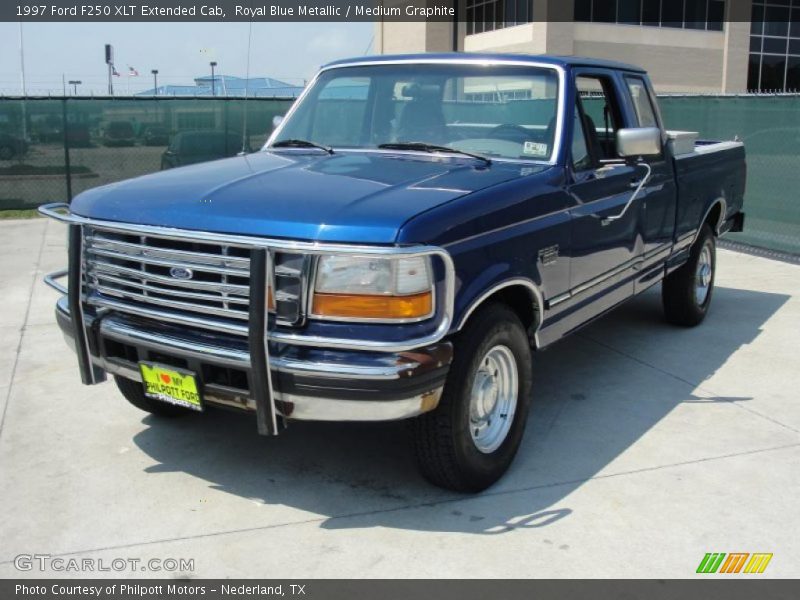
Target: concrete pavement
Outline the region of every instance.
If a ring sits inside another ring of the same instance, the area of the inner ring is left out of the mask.
[[[513,468],[497,486],[479,496],[461,496],[430,487],[417,475],[406,447],[403,424],[294,424],[279,438],[258,437],[253,419],[220,411],[176,421],[159,421],[126,404],[113,384],[81,387],[72,353],[66,349],[51,312],[57,295],[39,282],[42,275],[66,264],[64,227],[45,220],[0,222],[0,288],[5,303],[0,314],[0,577],[82,575],[78,573],[16,571],[13,561],[18,554],[44,553],[69,559],[194,558],[193,571],[134,573],[146,577],[692,577],[705,552],[769,552],[775,554],[763,577],[798,577],[800,560],[800,468],[800,358],[800,266],[719,250],[717,287],[711,314],[701,327],[687,331],[663,323],[658,289],[648,293],[535,358],[534,404],[525,441]],[[108,571],[83,576],[118,576]]]

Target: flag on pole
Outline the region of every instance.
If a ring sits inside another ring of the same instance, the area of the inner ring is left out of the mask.
[[[129,72],[128,71],[128,76],[138,76],[139,74],[137,70],[131,66],[128,66]]]
[[[114,65],[112,63],[111,67],[113,76],[119,77],[120,75],[120,74],[116,69]]]

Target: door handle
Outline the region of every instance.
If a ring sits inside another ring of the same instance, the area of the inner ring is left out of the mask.
[[[605,226],[622,218],[638,195],[639,195],[646,184],[649,180],[652,174],[652,167],[647,163],[640,163],[646,168],[646,174],[640,181],[631,181],[630,186],[636,188],[619,214],[603,218],[600,225]]]

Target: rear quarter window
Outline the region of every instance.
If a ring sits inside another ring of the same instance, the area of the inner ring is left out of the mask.
[[[637,77],[625,76],[627,86],[637,117],[639,127],[658,127],[658,123],[650,96],[644,81]]]

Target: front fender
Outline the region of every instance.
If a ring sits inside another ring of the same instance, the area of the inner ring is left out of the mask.
[[[514,285],[521,286],[529,296],[538,316],[536,327],[541,326],[545,315],[546,299],[564,293],[569,286],[570,208],[573,202],[564,190],[563,170],[552,169],[521,177],[466,196],[421,215],[408,223],[401,232],[400,242],[409,243],[422,239],[449,252],[454,262],[456,274],[456,290],[452,331],[458,331],[477,307],[497,292]]]

